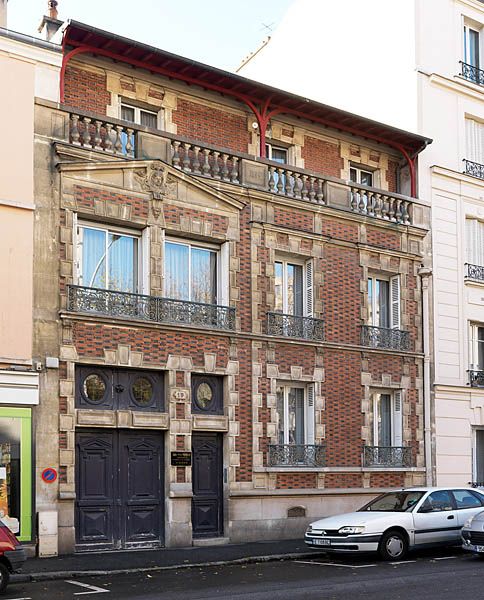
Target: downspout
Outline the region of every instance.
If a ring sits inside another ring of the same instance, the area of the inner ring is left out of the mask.
[[[424,360],[423,367],[423,383],[424,387],[423,391],[424,411],[424,446],[426,477],[426,486],[433,486],[432,442],[432,431],[431,427],[432,423],[431,404],[431,354],[430,321],[430,295],[429,286],[432,273],[431,268],[423,267],[419,269],[422,285],[422,320]]]

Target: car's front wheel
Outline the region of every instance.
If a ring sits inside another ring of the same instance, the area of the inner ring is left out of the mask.
[[[379,544],[379,551],[380,557],[384,560],[400,560],[404,558],[408,551],[408,542],[404,533],[396,530],[391,530],[384,533]]]
[[[0,562],[0,594],[3,594],[5,592],[10,579],[10,574],[8,569],[5,564],[4,564]]]

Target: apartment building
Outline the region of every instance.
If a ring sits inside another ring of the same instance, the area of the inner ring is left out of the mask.
[[[269,68],[269,62],[284,62],[285,70],[294,73],[291,83],[305,85],[305,92],[323,101],[330,101],[369,116],[379,115],[383,121],[428,135],[435,140],[418,161],[419,192],[432,204],[433,273],[429,278],[433,299],[430,309],[431,365],[428,378],[432,393],[432,411],[427,426],[432,436],[432,479],[439,485],[459,485],[484,482],[483,356],[482,352],[484,316],[482,234],[484,212],[484,3],[479,0],[433,0],[393,3],[374,0],[363,4],[355,1],[328,6],[309,0],[300,0],[280,28],[260,52],[245,60],[240,73],[278,85],[283,79],[279,69]],[[319,53],[320,78],[309,77],[309,67],[291,62],[288,50],[289,30],[297,37],[300,30],[305,32],[295,42],[303,54]],[[383,58],[378,73],[384,77],[383,85],[366,85],[365,81],[376,72],[358,68],[351,47],[344,40],[360,40],[357,64],[372,65],[376,55]],[[328,36],[314,37],[301,25],[323,23],[330,25]],[[337,43],[334,24],[345,22],[345,38]],[[361,93],[364,88],[364,106],[360,101]]]

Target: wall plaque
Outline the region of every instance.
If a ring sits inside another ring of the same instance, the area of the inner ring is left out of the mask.
[[[191,466],[191,452],[185,451],[175,451],[171,453],[171,466],[184,467]]]

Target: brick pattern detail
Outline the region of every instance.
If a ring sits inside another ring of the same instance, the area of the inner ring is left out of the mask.
[[[338,240],[350,241],[356,243],[358,240],[358,225],[355,224],[332,220],[324,220],[322,224],[322,234]]]
[[[283,209],[279,207],[274,207],[274,224],[288,227],[300,231],[304,231],[312,233],[314,230],[314,219],[312,213],[307,212]]]
[[[111,103],[111,96],[106,87],[106,75],[97,74],[92,72],[69,65],[66,70],[64,87],[65,99],[65,103],[70,106],[84,110],[98,113],[102,115],[106,115],[107,106]]]
[[[177,126],[178,135],[189,137],[209,145],[211,144],[229,149],[235,152],[242,152],[247,153],[250,140],[250,135],[247,129],[247,117],[205,105],[179,98],[177,104],[177,110],[173,112],[173,121]]]
[[[305,162],[305,168],[320,173],[340,178],[343,165],[343,160],[340,154],[340,148],[339,143],[332,143],[308,136],[306,136],[304,145],[302,149],[302,157]]]
[[[388,187],[389,192],[397,192],[398,186],[398,162],[390,160],[388,162],[388,167],[386,171],[386,176]]]
[[[366,232],[367,238],[367,243],[373,246],[384,248],[392,250],[401,250],[401,239],[400,235],[396,233],[388,232],[380,228],[368,227]]]
[[[95,201],[110,202],[130,207],[132,216],[142,219],[148,219],[149,203],[146,198],[126,195],[88,187],[75,185],[75,197],[78,208],[82,213],[83,209],[94,212]]]
[[[180,226],[180,219],[183,218],[191,220],[197,220],[207,222],[211,224],[212,233],[220,235],[226,235],[229,223],[229,219],[221,215],[204,211],[167,204],[163,207],[165,222],[168,228],[172,225]]]
[[[316,487],[316,481],[317,475],[314,473],[299,473],[281,473],[277,474],[277,482],[276,489],[311,489]]]

